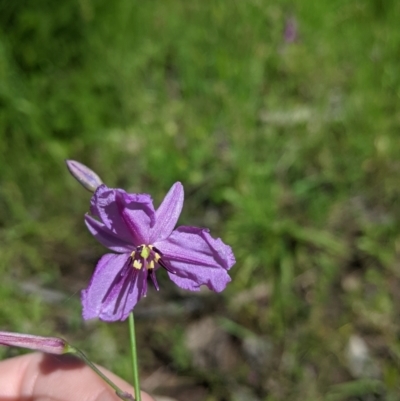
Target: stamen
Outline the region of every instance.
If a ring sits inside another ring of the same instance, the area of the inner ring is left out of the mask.
[[[149,274],[154,286],[157,291],[159,291],[159,287],[156,277],[155,271],[153,269],[151,270],[150,270]]]
[[[176,274],[176,272],[171,265],[168,260],[163,259],[163,255],[157,248],[152,245],[148,245],[142,244],[136,248],[136,250],[132,252],[130,260],[133,261],[132,265],[135,270],[140,270],[144,267],[145,270],[147,270],[154,285],[157,290],[159,289],[155,274],[156,266],[159,265],[172,274]]]
[[[159,248],[157,248],[153,246],[152,245],[152,250],[156,253],[162,257],[163,255],[163,253],[159,250],[157,249]]]
[[[161,266],[165,269],[170,273],[172,274],[176,274],[176,270],[175,272],[170,265],[164,260],[160,259],[158,262],[160,266]]]
[[[130,281],[131,282],[128,293],[129,295],[132,294],[135,287],[134,285],[136,281],[137,277],[139,273],[136,269],[134,272],[133,270],[133,274],[132,277]]]

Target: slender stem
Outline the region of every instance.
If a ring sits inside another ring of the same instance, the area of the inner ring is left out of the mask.
[[[135,393],[135,397],[136,401],[141,401],[141,396],[139,378],[138,368],[137,351],[136,344],[135,329],[134,316],[132,311],[129,316],[129,330],[131,350],[132,359],[133,377],[133,382]]]
[[[74,354],[82,360],[98,375],[112,388],[115,390],[117,396],[124,401],[135,401],[131,394],[123,391],[116,385],[96,367],[96,365],[91,362],[81,350],[66,343],[66,348],[65,352]]]

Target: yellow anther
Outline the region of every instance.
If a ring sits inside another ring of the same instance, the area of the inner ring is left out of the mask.
[[[154,261],[150,261],[150,263],[148,265],[148,269],[154,269],[155,266]]]
[[[140,261],[136,260],[134,260],[133,265],[134,268],[140,270],[142,267],[142,263]]]
[[[130,256],[131,256],[132,259],[136,258],[135,257],[135,251],[133,251]]]
[[[161,257],[156,251],[154,258],[157,263],[161,258]]]

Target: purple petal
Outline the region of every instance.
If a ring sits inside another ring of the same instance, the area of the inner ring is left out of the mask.
[[[213,251],[213,253],[224,268],[228,271],[236,262],[236,260],[231,247],[227,245],[219,238],[215,239],[209,234],[209,230],[203,230],[202,235],[204,239],[208,244]],[[186,227],[189,229],[192,227]]]
[[[139,271],[133,269],[129,262],[130,261],[129,254],[106,254],[100,259],[87,289],[83,290],[81,299],[83,307],[83,316],[85,320],[97,317],[103,320],[108,321],[124,320],[140,298],[146,294],[147,285],[146,278],[147,272],[143,269]],[[132,276],[136,271],[137,277]]]
[[[103,245],[111,250],[119,253],[123,253],[132,252],[134,248],[133,242],[129,243],[120,238],[117,234],[110,230],[103,224],[96,220],[92,217],[86,213],[85,218],[85,222],[91,234]]]
[[[91,200],[91,214],[98,217],[107,229],[114,233],[116,237],[127,243],[131,243],[136,246],[146,242],[150,227],[154,224],[155,214],[150,195],[144,194],[128,194],[124,191],[119,189],[111,189],[102,184],[96,191]]]
[[[81,295],[81,299],[83,307],[83,315],[84,319],[91,319],[99,316],[104,298],[114,285],[116,280],[125,266],[129,257],[127,254],[105,254],[99,261],[87,289],[83,290]]]
[[[115,201],[116,199],[116,205],[122,218],[132,237],[136,246],[149,243],[149,237],[151,229],[155,222],[155,213],[151,197],[145,194],[128,194],[122,191],[116,193]]]
[[[206,267],[174,261],[172,264],[177,274],[167,273],[170,279],[178,286],[183,289],[193,291],[199,291],[202,284],[205,285],[211,290],[218,292],[223,291],[231,280],[226,270]]]
[[[218,292],[222,291],[230,280],[227,270],[231,268],[235,261],[231,248],[219,239],[215,239],[211,237],[207,229],[192,227],[180,227],[173,231],[169,239],[153,244],[163,253],[163,258],[169,261],[176,274],[168,273],[170,279],[175,283],[182,288],[194,291],[199,290],[200,285],[205,285],[209,288]]]
[[[137,303],[142,297],[146,296],[147,290],[147,270],[145,269],[136,270],[129,264],[122,274],[123,274],[123,278],[118,282],[115,285],[105,298],[99,316],[100,319],[108,322],[121,320],[122,321],[126,319]]]
[[[150,243],[163,240],[169,236],[175,227],[181,212],[183,206],[184,194],[183,186],[180,182],[176,182],[171,188],[156,212],[156,221],[150,235]]]
[[[293,16],[286,20],[284,32],[284,39],[286,43],[291,43],[295,42],[298,38],[298,29],[297,22],[296,18]]]

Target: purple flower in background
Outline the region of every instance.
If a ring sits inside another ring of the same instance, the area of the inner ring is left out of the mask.
[[[293,16],[287,19],[285,24],[284,33],[284,39],[286,43],[294,43],[298,38],[298,27],[296,18]]]
[[[186,290],[197,291],[202,284],[217,292],[222,291],[230,280],[227,271],[236,263],[231,248],[219,239],[212,238],[208,229],[184,226],[174,229],[182,209],[184,194],[182,184],[177,182],[172,187],[157,210],[154,209],[151,197],[147,194],[129,194],[120,189],[111,189],[104,185],[98,187],[91,200],[91,215],[85,215],[85,221],[90,231],[99,242],[116,253],[108,253],[100,259],[87,289],[82,291],[83,316],[86,319],[97,317],[105,321],[125,320],[136,304],[147,293],[147,280],[149,276],[157,290],[156,270],[161,267],[165,269],[173,283]]]

